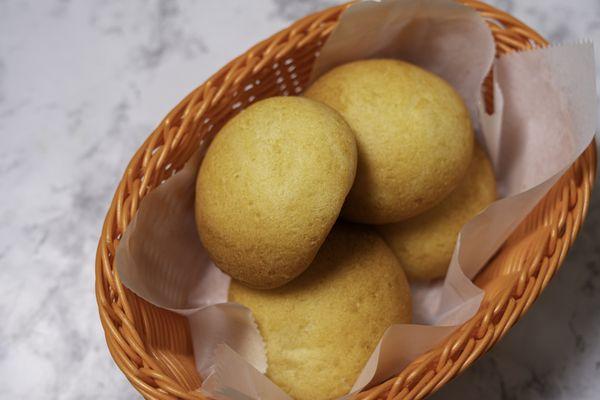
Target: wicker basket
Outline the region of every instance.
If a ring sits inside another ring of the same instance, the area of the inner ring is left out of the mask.
[[[143,397],[154,399],[203,399],[196,389],[202,385],[195,367],[188,325],[183,317],[151,305],[124,288],[114,268],[114,254],[122,234],[135,214],[141,199],[150,191],[181,168],[202,141],[219,130],[223,123],[252,101],[275,95],[299,94],[306,85],[317,52],[335,26],[341,13],[348,5],[343,5],[310,15],[255,46],[228,64],[192,92],[171,111],[133,156],[117,189],[104,223],[96,257],[96,293],[100,316],[109,349],[116,363]],[[466,368],[498,341],[532,304],[560,266],[582,223],[588,207],[596,168],[596,148],[593,142],[512,235],[476,279],[476,284],[485,290],[485,297],[478,313],[435,348],[412,362],[397,376],[358,395],[359,399],[405,399],[422,398],[435,391]],[[462,0],[484,16],[493,33],[499,54],[547,45],[542,37],[513,17],[478,1]],[[487,106],[492,107],[491,91],[487,89]]]

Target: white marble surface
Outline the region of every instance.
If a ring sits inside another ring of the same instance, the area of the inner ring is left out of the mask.
[[[14,1],[0,0],[0,241],[0,379],[2,398],[92,399],[131,399],[139,397],[112,361],[105,344],[94,296],[94,255],[101,224],[113,191],[130,155],[174,104],[229,59],[311,10],[321,8],[334,1],[237,0],[205,1]],[[596,190],[588,220],[563,269],[530,312],[503,341],[464,374],[432,397],[436,399],[599,399],[600,386],[600,194]],[[496,4],[532,25],[553,41],[600,36],[600,1],[592,0],[565,2],[561,0],[495,0]]]

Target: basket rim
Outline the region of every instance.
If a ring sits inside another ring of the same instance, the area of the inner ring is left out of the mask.
[[[171,123],[182,113],[190,112],[190,104],[202,97],[202,107],[209,108],[221,101],[228,88],[242,81],[247,74],[258,71],[269,61],[282,59],[292,48],[285,43],[305,31],[320,29],[321,38],[327,37],[334,27],[341,12],[354,2],[332,7],[303,17],[277,33],[253,46],[220,69],[174,107],[147,138],[133,156],[120,180],[103,224],[96,255],[96,282],[95,289],[100,318],[110,352],[115,362],[134,386],[144,397],[165,399],[180,398],[204,399],[200,392],[186,389],[164,372],[146,346],[134,323],[133,313],[124,288],[113,265],[113,256],[122,233],[133,216],[142,197],[153,189],[150,184],[142,184],[138,176],[141,170],[146,171],[165,165],[169,153],[185,142],[181,129],[169,135]],[[548,227],[548,233],[538,242],[543,243],[534,262],[516,282],[513,288],[497,298],[486,297],[477,314],[444,340],[443,344],[420,356],[396,376],[359,394],[359,399],[392,398],[421,398],[435,391],[471,364],[508,332],[509,328],[524,314],[546,286],[562,263],[587,213],[591,191],[594,185],[597,163],[596,138],[539,204],[558,209]],[[459,2],[475,9],[484,17],[494,36],[498,52],[504,53],[548,45],[543,37],[513,16],[485,3],[475,0],[459,0]],[[258,56],[263,56],[264,63],[250,62]],[[486,90],[486,99],[490,102],[491,90]],[[162,148],[155,147],[162,140]]]

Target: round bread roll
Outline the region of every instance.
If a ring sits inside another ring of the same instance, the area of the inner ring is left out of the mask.
[[[337,218],[355,177],[357,158],[355,139],[350,127],[338,113],[324,104],[300,97],[274,97],[254,104],[233,118],[222,128],[209,147],[200,168],[196,185],[195,212],[198,230],[203,244],[216,265],[234,278],[256,288],[273,288],[284,284],[299,275],[309,266]]]
[[[379,231],[391,247],[405,269],[409,279],[418,280],[431,280],[445,276],[448,268],[459,232],[466,223],[496,199],[496,188],[494,174],[491,164],[483,150],[477,144],[472,161],[461,183],[450,195],[434,208],[420,215],[399,223],[378,226]]]
[[[268,364],[267,376],[294,398],[298,400],[331,399],[348,393],[385,330],[394,323],[409,323],[411,319],[410,289],[403,270],[392,252],[381,237],[373,230],[365,226],[338,223],[334,227],[307,271],[285,286],[269,291],[255,290],[235,282],[230,285],[229,299],[251,308],[266,345]]]
[[[346,64],[336,68],[323,75],[305,92],[305,96],[322,102],[339,111],[348,122],[356,134],[358,147],[358,165],[356,179],[342,212],[344,218],[357,222],[375,224],[393,223],[416,215],[432,207],[446,196],[455,188],[466,171],[472,157],[473,135],[469,113],[458,93],[447,83],[437,76],[414,65],[396,60],[365,60]]]

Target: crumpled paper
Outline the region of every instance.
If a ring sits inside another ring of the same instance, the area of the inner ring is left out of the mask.
[[[381,57],[398,58],[415,63],[443,77],[457,89],[469,108],[481,142],[486,148],[494,166],[501,198],[464,226],[459,236],[446,279],[442,282],[412,285],[415,323],[391,326],[384,334],[353,387],[352,393],[397,373],[419,355],[433,347],[477,312],[484,294],[471,280],[521,221],[590,143],[597,125],[593,50],[591,44],[564,45],[502,56],[494,62],[494,38],[476,11],[448,0],[389,0],[380,2],[364,1],[349,8],[324,46],[313,70],[313,78],[340,64],[359,59]],[[204,380],[202,391],[217,399],[290,399],[287,395],[262,374],[267,367],[264,345],[249,310],[242,306],[226,302],[229,278],[218,270],[208,259],[195,230],[193,210],[195,176],[201,157],[201,151],[183,169],[145,197],[117,249],[116,266],[123,283],[134,292],[155,305],[186,315],[190,323],[197,368]],[[482,80],[493,65],[494,73],[494,114],[486,114],[481,97]]]

